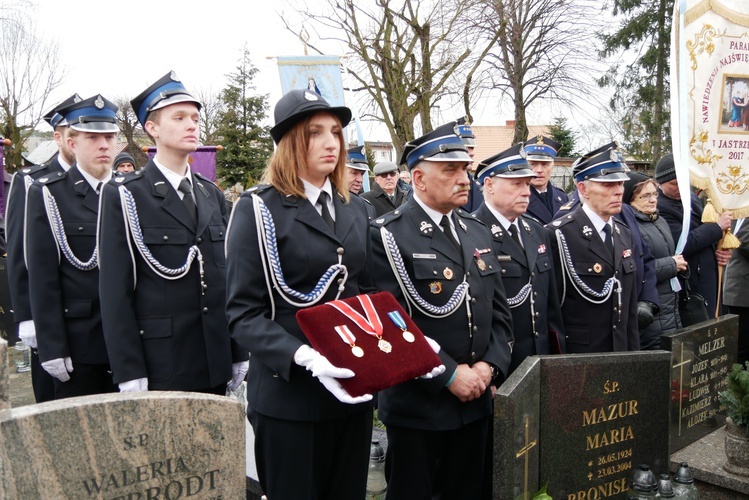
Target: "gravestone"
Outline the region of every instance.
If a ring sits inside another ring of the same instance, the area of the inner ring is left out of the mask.
[[[718,399],[718,392],[724,390],[726,385],[726,376],[737,359],[738,333],[738,315],[725,315],[718,318],[687,327],[661,337],[661,346],[671,352],[671,454],[725,425],[725,409]]]
[[[554,499],[581,500],[595,498],[626,498],[630,477],[639,464],[646,463],[658,474],[668,472],[668,449],[669,353],[661,351],[645,352],[562,355],[527,358],[499,390],[495,400],[494,499],[529,499],[542,486],[548,483],[548,492]]]
[[[539,425],[541,358],[535,356],[527,357],[499,388],[494,400],[494,449],[493,484],[494,498],[503,498],[512,499],[517,498],[530,499],[537,490],[539,482]]]
[[[8,361],[8,343],[0,337],[0,411],[10,409],[10,392],[8,366],[7,359]]]
[[[58,498],[132,500],[192,498],[225,500],[245,497],[245,452],[244,417],[241,404],[229,398],[205,394],[178,392],[147,392],[139,393],[98,395],[74,398],[0,411],[0,498]]]

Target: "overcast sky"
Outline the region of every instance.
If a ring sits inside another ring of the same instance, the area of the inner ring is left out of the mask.
[[[285,30],[277,12],[284,8],[286,1],[230,0],[195,1],[152,0],[103,1],[98,0],[29,0],[33,2],[38,30],[59,44],[63,63],[68,72],[64,83],[49,99],[49,107],[76,92],[85,98],[100,93],[111,99],[122,96],[132,98],[170,70],[174,70],[189,90],[196,92],[210,90],[216,93],[226,86],[226,74],[235,71],[243,46],[247,43],[253,63],[259,70],[257,81],[258,93],[269,94],[270,109],[281,96],[278,72],[273,56],[303,54],[303,45],[294,35]],[[496,101],[477,102],[473,112],[477,125],[504,125],[505,121],[512,118],[512,109],[508,105],[500,112]],[[432,117],[435,125],[455,118],[461,114],[461,107],[450,108],[443,102]],[[540,111],[530,110],[529,124],[550,123],[561,111],[550,112],[545,107]],[[384,126],[365,125],[365,139],[370,140],[390,140]],[[343,54],[346,48],[328,44],[324,49],[331,55]],[[0,0],[5,5],[27,0]],[[347,95],[347,105],[352,106],[355,100]]]

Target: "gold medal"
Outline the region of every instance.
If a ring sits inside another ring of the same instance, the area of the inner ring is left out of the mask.
[[[392,345],[387,341],[381,338],[379,338],[378,344],[378,348],[382,351],[386,353],[390,353],[392,350]]]
[[[477,265],[480,271],[485,271],[487,267],[485,262],[482,258],[478,258],[476,262],[477,262]]]
[[[351,349],[353,355],[359,358],[363,357],[364,353],[363,349],[361,347],[354,345]]]
[[[602,265],[599,263],[595,263],[593,267],[593,271],[596,273],[601,273],[602,271]]]
[[[432,294],[437,294],[441,293],[442,289],[442,285],[441,282],[436,281],[429,284],[429,289]]]
[[[404,339],[408,342],[411,343],[412,343],[416,340],[415,339],[414,335],[410,332],[406,330],[404,330],[402,334]]]
[[[443,275],[445,279],[450,280],[453,278],[454,274],[452,270],[448,267],[449,268],[445,268],[443,272]]]

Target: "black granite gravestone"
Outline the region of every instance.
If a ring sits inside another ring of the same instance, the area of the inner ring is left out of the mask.
[[[718,400],[718,392],[725,389],[726,376],[737,357],[738,333],[738,316],[726,315],[718,318],[687,327],[661,337],[661,346],[671,352],[671,407],[670,449],[673,453],[725,425],[725,410]]]
[[[548,483],[548,492],[554,499],[577,500],[603,498],[627,498],[628,480],[639,464],[646,463],[658,474],[668,472],[668,425],[670,354],[664,351],[547,356],[527,359],[503,385],[495,398],[494,486],[493,499],[530,499],[540,486]]]
[[[530,499],[537,490],[539,482],[539,425],[541,358],[533,356],[527,358],[499,388],[494,401],[494,467],[493,484],[494,498],[503,498],[512,499],[517,498]]]

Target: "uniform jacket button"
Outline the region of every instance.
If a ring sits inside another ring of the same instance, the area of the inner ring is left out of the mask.
[[[202,243],[203,240],[202,237],[198,237],[197,239],[197,243]]]
[[[139,333],[142,337],[144,334],[144,330],[140,330]]]
[[[169,239],[167,235],[164,235],[163,238],[164,241],[168,241],[168,239]]]
[[[208,313],[208,308],[206,307],[203,308],[203,313]]]

